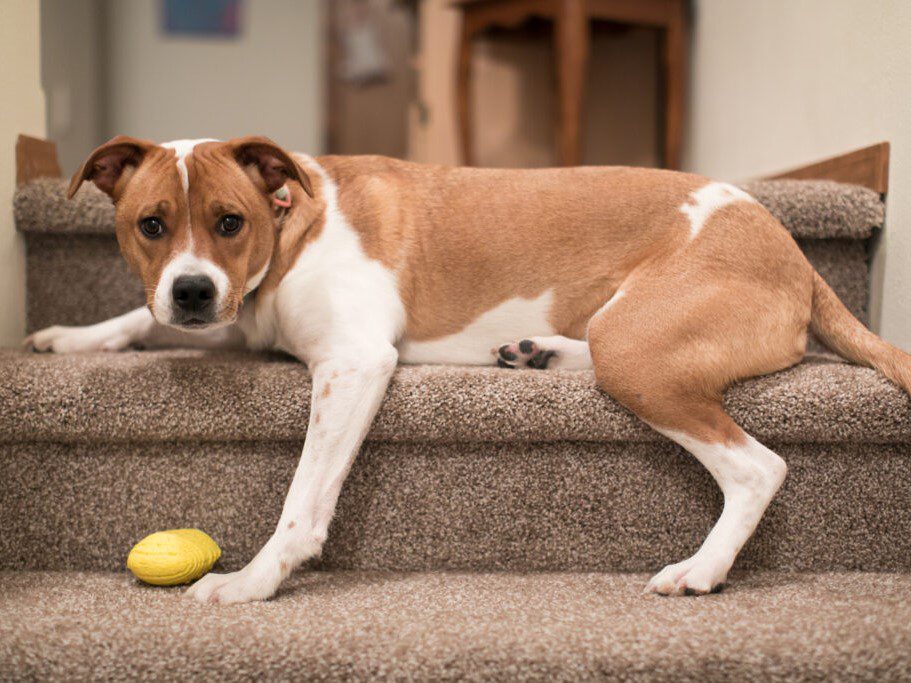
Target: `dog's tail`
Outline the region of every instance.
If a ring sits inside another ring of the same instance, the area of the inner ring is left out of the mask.
[[[810,329],[828,348],[852,362],[877,369],[889,379],[900,386],[907,392],[911,393],[911,355],[891,345],[869,330],[851,314],[820,275],[814,271],[812,308]]]

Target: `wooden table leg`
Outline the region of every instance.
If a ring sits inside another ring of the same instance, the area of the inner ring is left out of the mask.
[[[661,75],[663,83],[662,121],[661,132],[663,164],[666,169],[678,170],[681,162],[681,151],[684,121],[684,109],[686,70],[686,50],[685,21],[681,11],[681,16],[672,22],[660,34],[660,53]]]
[[[462,163],[468,167],[474,164],[473,147],[471,84],[472,76],[472,43],[473,31],[469,30],[467,17],[463,15],[460,31],[456,91],[458,118]]]
[[[564,166],[574,166],[581,164],[581,135],[583,98],[589,55],[589,23],[583,0],[564,0],[555,21],[556,64],[558,92],[557,149],[559,163]]]

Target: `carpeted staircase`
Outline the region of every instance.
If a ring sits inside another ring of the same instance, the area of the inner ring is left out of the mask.
[[[738,562],[729,588],[720,594],[683,600],[640,595],[649,574],[694,552],[720,511],[721,497],[708,474],[690,457],[595,389],[590,373],[403,366],[397,373],[377,421],[343,491],[323,557],[312,572],[300,571],[270,603],[206,608],[184,598],[181,589],[149,588],[136,583],[123,568],[131,544],[153,530],[190,526],[207,530],[223,547],[222,569],[240,568],[270,535],[306,433],[310,386],[305,367],[284,356],[180,351],[59,356],[0,351],[0,678],[213,678],[580,679],[602,677],[651,680],[834,679],[911,679],[911,400],[877,373],[818,354],[800,366],[734,387],[725,400],[735,419],[789,461],[789,478]],[[25,185],[16,195],[16,220],[27,241],[28,327],[91,323],[142,303],[141,286],[125,271],[112,236],[112,210],[106,198],[89,187],[66,203],[61,180],[42,180]],[[858,187],[807,181],[764,181],[745,187],[781,219],[852,311],[864,320],[868,290],[867,249],[884,216],[880,195]]]

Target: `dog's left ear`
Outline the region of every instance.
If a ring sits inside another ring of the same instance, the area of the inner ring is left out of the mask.
[[[231,140],[234,157],[255,183],[261,186],[268,195],[275,192],[289,180],[298,182],[310,197],[314,196],[309,177],[300,165],[284,150],[266,137],[253,136]]]

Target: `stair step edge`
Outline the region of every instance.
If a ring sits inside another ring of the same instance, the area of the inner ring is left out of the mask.
[[[0,442],[17,442],[250,441],[296,441],[304,438],[308,424],[311,384],[305,366],[282,356],[252,354],[227,354],[187,351],[110,354],[46,355],[0,350],[0,372],[8,378],[0,385]],[[397,370],[368,438],[372,441],[454,443],[462,442],[663,441],[629,412],[597,389],[590,371],[509,371],[492,368],[442,366],[402,366]],[[757,438],[786,443],[911,443],[911,398],[873,370],[824,359],[813,359],[785,371],[754,379],[731,388],[724,401],[732,417]]]

